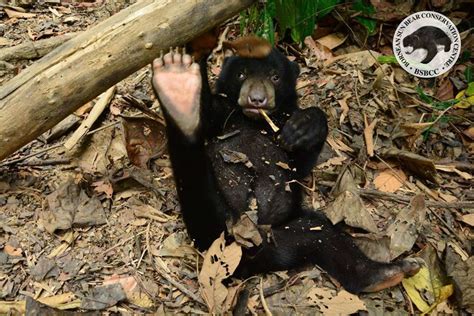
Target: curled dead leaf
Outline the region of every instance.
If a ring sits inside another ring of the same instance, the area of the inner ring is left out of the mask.
[[[388,192],[393,193],[403,186],[403,184],[407,179],[406,175],[402,170],[398,169],[394,169],[392,170],[387,170],[380,173],[375,177],[374,182],[375,188],[383,192]]]
[[[242,255],[241,247],[235,242],[227,246],[225,244],[224,232],[220,237],[215,240],[205,255],[202,268],[198,278],[201,287],[201,291],[203,298],[207,305],[210,313],[219,314],[223,312],[222,307],[228,294],[228,290],[221,282],[232,275],[240,262]]]

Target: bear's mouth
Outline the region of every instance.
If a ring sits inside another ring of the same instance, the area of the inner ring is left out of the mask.
[[[242,109],[243,114],[250,118],[255,119],[261,119],[262,117],[260,111],[264,111],[267,114],[271,114],[275,109],[275,105],[274,100],[273,98],[267,99],[266,99],[258,104],[255,103],[257,102],[252,102],[250,98],[247,98],[246,102],[242,102],[242,99],[239,98],[238,102],[240,106]]]
[[[250,118],[255,119],[260,119],[262,118],[262,114],[261,116],[260,111],[264,111],[266,114],[270,114],[271,113],[273,109],[268,107],[261,107],[244,106],[242,109],[243,114]]]

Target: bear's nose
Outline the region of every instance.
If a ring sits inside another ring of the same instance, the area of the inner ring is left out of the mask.
[[[260,94],[258,93],[256,94],[252,94],[248,96],[248,103],[253,107],[262,108],[260,107],[265,107],[267,103],[267,98],[264,94]]]

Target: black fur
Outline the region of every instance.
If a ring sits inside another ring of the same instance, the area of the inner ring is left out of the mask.
[[[215,96],[210,94],[205,61],[201,62],[203,86],[201,97],[201,124],[193,137],[186,137],[166,112],[169,151],[184,219],[189,234],[199,249],[204,250],[226,229],[226,223],[235,222],[243,212],[247,211],[250,200],[255,197],[258,207],[258,224],[272,225],[272,238],[270,242],[262,231],[263,242],[262,246],[245,249],[237,274],[244,276],[261,272],[289,269],[310,263],[319,265],[339,281],[349,291],[356,293],[364,290],[368,286],[383,280],[388,270],[397,265],[374,262],[367,258],[355,245],[349,236],[331,224],[321,212],[302,209],[300,186],[292,184],[290,193],[285,187],[290,180],[299,180],[308,175],[314,165],[326,139],[328,131],[326,116],[320,109],[314,107],[302,110],[297,107],[296,80],[299,73],[299,67],[275,49],[265,59],[248,59],[233,57],[226,59],[217,83]],[[264,120],[251,120],[243,114],[237,101],[243,82],[237,75],[244,71],[247,78],[267,78],[276,74],[280,80],[274,83],[276,107],[270,116],[281,129],[280,135],[275,135]],[[232,163],[224,161],[225,154],[230,152],[244,153],[251,165],[246,165],[242,162]],[[235,135],[222,140],[216,137],[237,131]],[[290,170],[277,166],[278,161],[290,165]]]

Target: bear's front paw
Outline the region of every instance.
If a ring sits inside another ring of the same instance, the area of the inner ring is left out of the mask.
[[[283,128],[279,138],[280,143],[283,148],[289,151],[294,151],[300,149],[310,149],[323,143],[326,139],[328,131],[327,120],[323,111],[317,108],[309,108],[304,110],[300,110],[294,113],[286,123]]]

